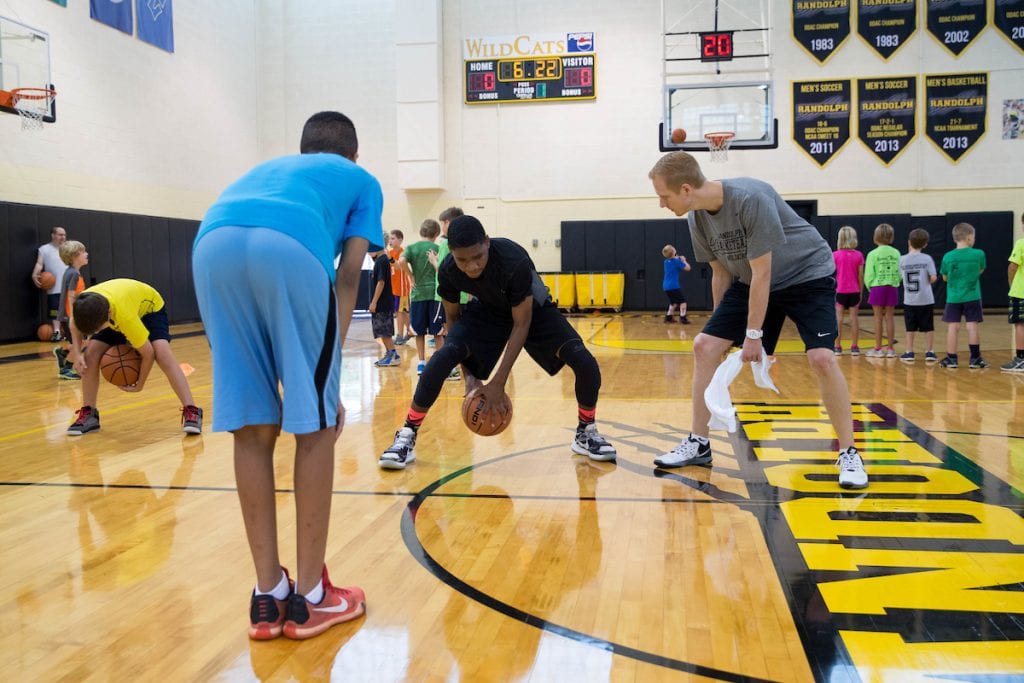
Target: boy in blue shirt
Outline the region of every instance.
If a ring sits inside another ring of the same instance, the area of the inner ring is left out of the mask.
[[[366,611],[362,589],[333,587],[324,564],[334,477],[334,445],[345,422],[339,392],[341,350],[357,295],[362,263],[369,245],[379,248],[382,237],[382,191],[376,178],[356,164],[358,144],[354,123],[341,113],[328,111],[312,115],[303,128],[299,153],[261,163],[227,188],[206,214],[193,246],[193,267],[197,298],[213,357],[214,431],[233,431],[237,486],[257,580],[250,602],[250,638],[262,640],[284,635],[295,640],[315,636],[336,624],[359,617]],[[280,563],[277,540],[274,447],[281,428],[296,435],[294,478],[298,569],[295,584]]]
[[[690,324],[687,315],[687,303],[681,287],[680,278],[682,272],[690,271],[691,267],[682,255],[678,255],[673,245],[666,245],[662,251],[664,258],[663,288],[670,303],[663,322],[669,323],[673,322],[673,313],[678,310],[681,324]]]

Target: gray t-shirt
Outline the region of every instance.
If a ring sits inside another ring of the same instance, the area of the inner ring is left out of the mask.
[[[690,211],[688,220],[696,260],[703,262],[717,261],[744,284],[751,284],[750,260],[772,251],[771,292],[801,283],[833,275],[836,269],[830,246],[816,229],[797,214],[768,183],[752,178],[744,177],[722,180],[724,200],[721,209],[713,215],[705,210]]]
[[[934,304],[934,296],[931,284],[931,278],[936,276],[936,269],[932,257],[923,253],[908,253],[900,257],[899,265],[904,291],[904,304],[916,306]]]
[[[55,277],[55,283],[47,291],[48,294],[59,294],[64,273],[68,266],[60,259],[59,248],[50,243],[42,244],[38,249],[38,253],[42,256],[43,264],[43,270],[52,273]]]

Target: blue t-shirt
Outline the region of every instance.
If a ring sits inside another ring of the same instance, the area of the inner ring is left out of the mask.
[[[669,291],[681,288],[680,277],[681,273],[685,270],[685,266],[677,256],[664,261],[663,291]]]
[[[339,154],[317,153],[285,156],[270,160],[255,167],[228,187],[208,210],[200,227],[193,246],[208,232],[222,226],[259,227],[280,231],[304,245],[323,265],[333,283],[336,277],[335,258],[341,254],[345,240],[351,237],[363,237],[369,241],[370,250],[379,249],[383,238],[381,215],[383,200],[379,182],[367,171]]]

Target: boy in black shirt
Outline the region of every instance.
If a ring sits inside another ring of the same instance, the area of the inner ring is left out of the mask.
[[[395,348],[392,336],[394,325],[394,308],[391,284],[391,266],[392,260],[385,249],[369,254],[374,260],[371,283],[371,299],[368,304],[368,310],[371,314],[371,322],[372,332],[375,339],[380,339],[385,349],[385,355],[373,364],[377,367],[397,366],[401,364],[401,360]]]
[[[438,267],[438,287],[450,329],[445,345],[431,357],[419,381],[404,425],[396,434],[394,443],[381,455],[379,465],[386,469],[403,469],[416,458],[414,450],[417,432],[451,370],[461,363],[468,393],[477,390],[494,412],[492,420],[511,409],[505,399],[505,385],[512,367],[523,348],[543,370],[555,376],[565,364],[574,370],[579,422],[571,450],[597,461],[615,460],[616,449],[598,433],[594,417],[601,380],[599,366],[576,332],[555,307],[525,248],[508,239],[488,237],[477,218],[465,215],[451,221],[448,234],[450,253]],[[461,291],[474,296],[463,308],[458,304]],[[494,371],[493,379],[486,384],[481,383]]]

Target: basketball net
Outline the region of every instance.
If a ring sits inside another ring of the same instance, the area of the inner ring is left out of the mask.
[[[43,117],[51,111],[52,102],[56,94],[55,90],[40,88],[19,88],[11,91],[12,105],[18,113],[21,119],[21,130],[40,130],[43,125]]]
[[[727,152],[735,133],[726,131],[706,133],[704,136],[711,154],[710,160],[717,163],[727,161]]]

